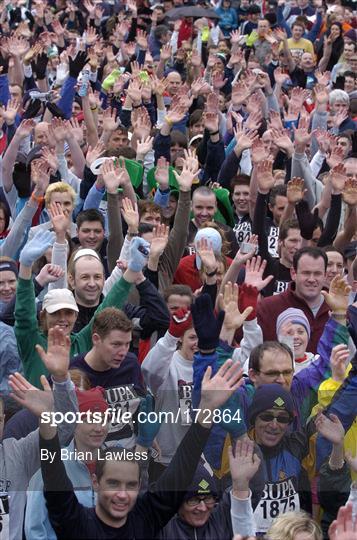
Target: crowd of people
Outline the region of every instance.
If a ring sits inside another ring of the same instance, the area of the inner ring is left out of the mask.
[[[144,540],[235,540],[262,538],[269,540],[357,540],[357,17],[353,0],[199,0],[195,3],[176,0],[0,0],[0,38],[0,540],[136,539]]]

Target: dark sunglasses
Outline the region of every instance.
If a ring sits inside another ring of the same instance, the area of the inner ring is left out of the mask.
[[[261,420],[265,422],[272,422],[275,418],[279,424],[289,424],[291,420],[290,416],[284,415],[274,415],[271,413],[262,413],[257,417]]]

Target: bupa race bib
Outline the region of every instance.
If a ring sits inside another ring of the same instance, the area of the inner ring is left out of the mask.
[[[106,400],[110,408],[115,410],[115,413],[110,424],[107,441],[114,441],[131,437],[133,434],[133,424],[132,419],[138,408],[140,403],[140,398],[135,389],[133,383],[112,388],[106,389]],[[121,419],[124,412],[130,413],[130,422],[122,422]]]
[[[0,491],[0,540],[9,540],[9,495],[6,493]]]
[[[270,255],[274,258],[278,258],[279,257],[278,250],[278,245],[279,227],[273,226],[271,226],[269,231],[268,240],[268,250]]]
[[[265,485],[262,497],[254,512],[254,517],[256,525],[256,532],[263,533],[267,532],[271,525],[273,520],[280,515],[290,511],[300,511],[300,505],[299,496],[294,485],[293,478],[288,478],[278,482],[267,482]]]
[[[183,383],[179,380],[178,392],[180,413],[181,417],[181,425],[186,426],[191,424],[191,416],[190,416],[192,404],[192,383]]]

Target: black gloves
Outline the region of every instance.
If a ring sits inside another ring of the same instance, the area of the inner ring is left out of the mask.
[[[191,306],[191,311],[195,329],[198,337],[198,348],[202,351],[208,351],[216,348],[219,343],[219,338],[225,314],[225,311],[219,311],[217,318],[214,312],[211,299],[208,294],[203,294],[196,299],[195,303]]]
[[[304,200],[301,200],[295,207],[300,229],[301,231],[301,236],[306,240],[311,240],[313,235],[313,231],[319,226],[320,220],[317,207],[312,214],[310,211],[308,203]]]
[[[69,76],[77,79],[79,74],[82,70],[89,59],[86,52],[84,51],[79,51],[74,59],[73,60],[70,56],[69,59]]]
[[[36,61],[32,63],[32,67],[33,71],[36,75],[38,80],[42,80],[45,79],[46,75],[46,71],[49,58],[48,58],[47,54],[43,52],[37,56]]]

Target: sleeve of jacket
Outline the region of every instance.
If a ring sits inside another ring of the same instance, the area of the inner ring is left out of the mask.
[[[262,194],[258,192],[256,202],[253,221],[252,226],[252,233],[258,235],[258,239],[259,255],[268,262],[264,274],[265,277],[271,274],[275,275],[274,274],[273,264],[273,260],[269,252],[268,245],[268,238],[266,230],[266,219],[268,199],[269,195],[267,194]]]
[[[348,344],[349,336],[347,327],[330,318],[326,324],[318,345],[317,352],[319,357],[313,361],[308,367],[302,370],[294,376],[292,386],[292,391],[301,408],[302,416],[305,420],[310,413],[311,405],[315,405],[317,401],[317,393],[321,382],[330,377],[331,373],[330,364],[330,358],[333,347],[339,344]]]
[[[315,192],[314,185],[316,181],[312,173],[309,162],[305,153],[301,154],[294,152],[292,159],[292,165],[291,176],[294,177],[295,176],[303,178],[307,192],[304,198],[308,203],[311,210],[315,206],[317,202]]]
[[[33,539],[40,540],[55,540],[56,536],[50,524],[46,504],[43,493],[43,485],[41,472],[39,471],[32,477],[27,494],[26,511],[24,525],[25,536],[29,540]]]
[[[191,200],[191,191],[181,191],[180,189],[178,204],[173,227],[170,233],[167,245],[159,261],[159,266],[160,278],[164,279],[167,287],[172,281],[175,273],[185,249],[190,218]],[[160,287],[163,285],[160,281]]]
[[[11,98],[10,94],[9,85],[8,75],[6,74],[1,75],[0,73],[0,102],[2,106],[5,106]]]
[[[80,184],[80,197],[83,201],[85,200],[90,189],[96,181],[96,177],[86,165],[84,169],[83,179]]]
[[[233,177],[237,174],[238,168],[240,164],[240,158],[238,158],[234,150],[228,154],[224,160],[221,167],[219,171],[217,180],[222,187],[229,189],[230,187],[230,182]]]
[[[3,243],[0,248],[0,252],[1,256],[6,256],[15,259],[20,247],[24,240],[28,229],[31,225],[32,219],[37,210],[37,207],[26,204],[16,218],[12,226],[8,235],[5,239]]]
[[[75,95],[76,90],[75,88],[77,83],[77,79],[73,77],[68,77],[65,81],[62,87],[61,92],[61,97],[57,105],[61,109],[65,115],[65,119],[70,119],[72,115],[72,108],[73,102]]]
[[[216,143],[212,143],[210,139],[208,142],[207,149],[207,156],[204,168],[204,175],[203,180],[205,184],[208,181],[216,181],[222,165],[225,159],[224,143],[221,139]]]
[[[331,516],[336,516],[340,507],[346,504],[350,490],[351,480],[350,472],[347,463],[344,463],[342,469],[334,470],[331,469],[327,460],[322,466],[319,471],[318,484],[318,496],[319,502],[325,513]]]
[[[173,355],[177,348],[178,339],[167,332],[161,339],[160,338],[157,342],[151,349],[145,358],[141,366],[144,379],[148,387],[155,396],[168,376]]]
[[[170,321],[170,315],[166,303],[161,295],[148,278],[137,286],[140,298],[139,315],[141,331],[140,339],[147,339],[156,331],[162,332],[168,329]]]
[[[341,194],[331,194],[331,203],[327,217],[325,227],[318,242],[318,247],[324,247],[332,244],[335,239],[338,229],[340,221],[341,216],[342,202],[342,198]]]
[[[335,394],[331,403],[327,408],[326,414],[335,414],[340,420],[346,432],[349,430],[356,417],[357,391],[357,352],[352,360],[352,367],[347,377],[339,389]],[[317,464],[321,463],[330,455],[331,445],[326,439],[318,435],[317,440]]]
[[[169,163],[171,162],[170,153],[170,147],[171,139],[170,135],[164,136],[159,132],[156,136],[154,142],[153,146],[155,155],[155,164],[157,163],[158,159],[162,156],[166,158],[166,159]]]

